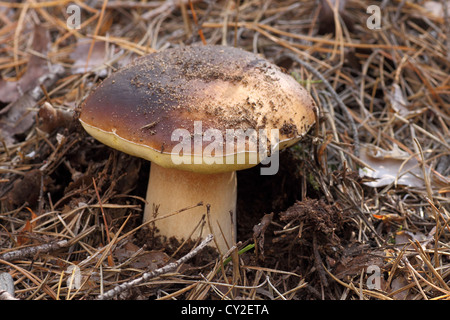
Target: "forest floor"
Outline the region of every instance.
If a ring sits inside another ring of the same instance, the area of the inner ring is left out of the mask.
[[[23,300],[159,299],[196,300],[241,299],[265,300],[450,299],[450,24],[449,1],[383,1],[369,8],[373,1],[342,1],[334,11],[328,5],[338,1],[265,1],[257,0],[231,1],[54,1],[0,2],[0,143],[0,287],[12,279],[14,291],[8,296]],[[280,154],[280,170],[275,176],[260,176],[259,167],[238,172],[237,249],[222,257],[208,247],[192,252],[199,242],[181,244],[161,238],[142,218],[150,166],[149,162],[113,150],[94,140],[83,129],[77,119],[80,104],[102,79],[140,55],[183,45],[198,45],[204,43],[234,46],[259,54],[296,77],[312,95],[320,109],[318,122],[301,142]],[[169,270],[166,265],[188,255],[191,259]]]

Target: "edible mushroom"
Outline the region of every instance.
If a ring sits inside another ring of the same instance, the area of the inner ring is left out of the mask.
[[[155,218],[155,225],[161,235],[175,238],[179,240],[214,234],[219,251],[224,254],[235,240],[237,183],[235,171],[252,167],[274,155],[273,151],[279,150],[297,143],[315,122],[315,104],[311,96],[298,82],[275,65],[257,55],[233,47],[206,45],[175,48],[146,55],[108,77],[88,96],[81,108],[80,121],[87,132],[101,142],[113,148],[151,161],[151,165],[144,217],[144,222]],[[193,232],[207,211],[203,205],[171,215],[176,212],[201,202],[210,205],[205,231],[198,228]],[[271,133],[276,133],[274,140]]]

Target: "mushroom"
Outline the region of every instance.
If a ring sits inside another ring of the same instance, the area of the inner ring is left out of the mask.
[[[237,186],[236,171],[252,167],[276,154],[271,152],[293,145],[304,135],[315,122],[315,104],[313,99],[298,82],[275,65],[257,55],[233,47],[206,45],[168,49],[144,56],[105,79],[87,98],[81,107],[80,122],[87,132],[102,143],[121,151],[151,161],[151,165],[144,217],[144,222],[153,219],[160,234],[180,240],[213,234],[219,251],[224,254],[234,243]],[[207,212],[206,231],[196,227]],[[201,202],[209,205],[209,212],[203,205],[179,212],[182,209]]]

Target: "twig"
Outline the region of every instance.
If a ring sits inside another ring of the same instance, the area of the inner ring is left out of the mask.
[[[141,15],[140,19],[147,21],[148,21],[157,16],[163,13],[171,12],[177,8],[180,4],[184,5],[188,3],[188,0],[168,0],[160,3],[163,3],[154,9],[148,11]],[[150,6],[150,3],[147,5]]]
[[[196,26],[198,30],[198,34],[203,44],[206,45],[207,43],[202,30],[201,26],[199,26],[198,20],[193,4],[191,0],[188,1],[192,13],[192,17]]]
[[[36,246],[23,248],[0,255],[0,260],[10,261],[35,255],[37,253],[48,252],[60,249],[60,248],[64,247],[68,244],[68,240],[62,240],[60,241],[54,242]]]
[[[450,6],[447,0],[442,0],[442,3],[444,15],[444,23],[446,36],[447,52],[447,59],[449,59],[450,61],[450,17],[449,12]]]
[[[108,1],[109,0],[103,0],[102,8],[101,9],[97,24],[94,32],[94,36],[98,35],[100,28],[101,24],[102,25],[105,12]],[[91,57],[95,43],[95,38],[93,38],[91,42],[86,61],[85,67],[85,71],[87,72],[89,64],[89,61]]]
[[[122,292],[128,290],[137,285],[143,282],[161,275],[169,272],[175,269],[182,264],[193,257],[197,254],[213,239],[213,235],[209,234],[197,247],[181,258],[175,262],[166,265],[151,272],[144,273],[142,276],[132,281],[121,284],[101,295],[96,298],[99,300],[106,300],[111,299]]]
[[[108,244],[111,243],[111,238],[109,232],[109,227],[107,223],[106,217],[103,208],[102,203],[96,184],[94,177],[93,179],[92,179],[95,192],[99,202],[100,208],[102,214],[103,220],[105,227]],[[108,256],[108,263],[110,266],[114,266],[113,259],[111,251],[110,254]]]
[[[321,281],[324,287],[328,287],[328,283],[325,272],[324,271],[322,267],[322,262],[318,248],[317,241],[316,233],[313,233],[313,245],[314,259],[314,263],[315,265]]]

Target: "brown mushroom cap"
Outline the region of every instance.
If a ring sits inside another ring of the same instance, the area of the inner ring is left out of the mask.
[[[224,161],[227,165],[174,165],[171,159],[172,150],[180,141],[172,141],[172,133],[177,129],[186,129],[194,142],[194,121],[200,121],[203,133],[209,129],[220,130],[223,136],[223,157],[246,157],[254,142],[250,138],[244,148],[238,149],[235,142],[233,153],[226,153],[226,129],[259,130],[264,129],[270,138],[270,129],[277,129],[279,133],[279,148],[281,149],[298,141],[315,122],[315,103],[309,94],[298,82],[275,65],[256,55],[234,47],[207,45],[169,49],[141,57],[131,64],[108,77],[91,93],[82,106],[80,121],[88,133],[105,144],[122,151],[155,162],[164,167],[176,167],[180,169],[202,172],[212,172],[244,169],[255,165],[255,163],[238,164],[237,161]],[[202,157],[192,142],[192,150],[183,150],[183,157]],[[201,152],[212,142],[203,140]]]

